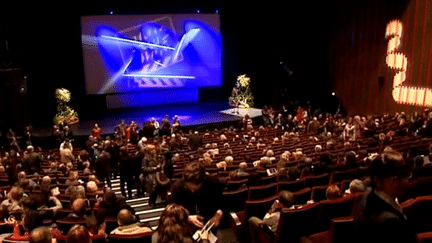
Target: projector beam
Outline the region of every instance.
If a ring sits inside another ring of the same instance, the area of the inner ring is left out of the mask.
[[[188,79],[195,79],[195,77],[193,76],[186,76],[168,75],[154,75],[136,74],[124,74],[124,76],[129,77],[134,77],[151,78],[167,78]]]
[[[165,49],[175,51],[176,49],[172,47],[160,45],[144,42],[133,40],[126,39],[122,38],[114,37],[103,35],[100,36],[103,38],[105,38],[113,40],[125,42],[134,44],[147,46],[157,48]]]

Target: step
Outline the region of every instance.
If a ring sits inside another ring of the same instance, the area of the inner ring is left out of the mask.
[[[138,212],[136,212],[136,215],[148,214],[157,212],[161,212],[164,211],[165,207],[160,208],[150,209],[149,209]]]

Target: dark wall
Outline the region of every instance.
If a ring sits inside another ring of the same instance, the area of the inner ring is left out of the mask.
[[[432,106],[432,96],[424,98],[413,90],[408,96],[417,97],[417,102],[411,104],[402,102],[397,98],[393,98],[393,78],[398,71],[387,66],[386,62],[387,48],[389,39],[385,37],[387,23],[397,19],[401,20],[403,28],[401,43],[397,51],[407,57],[408,63],[406,72],[408,77],[401,87],[426,88],[430,87],[429,81],[432,77],[431,67],[432,63],[432,14],[432,2],[421,0],[370,0],[366,1],[339,1],[337,5],[337,14],[333,23],[330,50],[330,80],[347,110],[350,114],[379,114],[387,112],[391,113],[404,111],[410,112],[415,110],[419,111]]]
[[[81,118],[85,119],[105,109],[104,96],[87,96],[85,92],[80,35],[80,16],[106,14],[112,10],[117,14],[195,13],[198,8],[203,13],[214,13],[217,8],[221,16],[221,27],[223,43],[223,87],[217,90],[220,99],[227,100],[239,74],[247,74],[252,80],[252,89],[257,107],[267,104],[277,105],[282,101],[280,89],[288,88],[284,99],[316,100],[317,104],[331,92],[328,82],[328,49],[335,6],[334,1],[290,1],[286,2],[214,1],[105,1],[92,4],[96,1],[74,1],[67,4],[51,1],[37,1],[25,2],[0,0],[2,8],[0,22],[0,46],[4,49],[4,40],[8,39],[10,58],[15,66],[21,67],[24,75],[28,75],[28,95],[31,122],[35,125],[51,123],[56,111],[54,92],[56,88],[64,87],[70,90]],[[291,76],[281,67],[280,60],[293,72]]]

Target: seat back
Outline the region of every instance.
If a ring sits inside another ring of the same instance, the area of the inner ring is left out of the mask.
[[[291,192],[298,191],[304,188],[304,179],[299,179],[301,180],[289,181],[279,182],[278,185],[278,192],[284,190],[290,191]]]
[[[245,215],[242,230],[239,241],[249,241],[250,239],[249,225],[248,222],[250,218],[254,216],[260,218],[258,219],[263,219],[265,215],[271,207],[274,202],[278,197],[276,195],[274,196],[262,199],[254,200],[246,200],[245,207]]]
[[[318,202],[313,204],[309,204],[299,209],[284,209],[282,210],[278,226],[275,233],[275,238],[274,242],[298,242],[300,237],[309,235],[314,232],[315,232],[316,222],[319,210],[319,206]]]
[[[227,185],[227,190],[235,190],[239,189],[242,185],[247,184],[248,179],[242,179],[240,180],[228,180]]]
[[[432,223],[432,196],[422,196],[416,198],[416,207],[415,212],[416,210],[414,221],[418,223],[416,231],[418,232],[416,233],[421,233],[431,231]]]
[[[355,233],[354,218],[351,216],[347,216],[349,217],[345,217],[335,218],[331,220],[331,229],[330,229],[332,240],[333,243],[341,243],[350,242],[349,238],[350,239],[353,239],[353,236],[355,236],[356,232]]]
[[[322,231],[329,230],[331,222],[333,218],[349,216],[351,215],[353,210],[355,197],[351,196],[347,196],[342,198],[320,201],[320,210],[318,218],[318,230]]]
[[[314,176],[307,176],[303,179],[305,179],[305,186],[306,188],[309,187],[311,188],[315,186],[324,185],[329,185],[330,175],[329,173],[325,173],[320,175]]]
[[[425,233],[421,233],[416,235],[417,241],[419,243],[432,243],[432,232],[427,232]]]
[[[294,199],[295,203],[293,204],[298,205],[302,205],[307,203],[307,201],[309,201],[311,197],[311,188],[304,188],[304,189],[294,192],[293,192],[295,200]]]
[[[109,234],[108,237],[108,239],[109,243],[151,243],[151,239],[154,232],[145,232],[147,233],[143,233],[131,235]]]
[[[223,200],[224,207],[226,212],[236,212],[243,211],[244,209],[245,203],[248,197],[248,188],[244,187],[233,191],[224,191],[222,196]]]
[[[330,180],[330,183],[342,182],[344,180],[351,180],[355,178],[355,173],[356,173],[355,169],[349,169],[351,170],[342,171],[338,171],[332,172]]]
[[[270,183],[272,184],[257,186],[251,186],[249,189],[248,199],[252,200],[261,199],[267,198],[273,196],[277,194],[277,183]]]
[[[104,221],[106,226],[105,231],[106,234],[108,234],[118,227],[119,227],[117,219],[117,217],[106,217]]]
[[[64,235],[68,235],[67,234],[72,226],[76,225],[76,224],[84,226],[86,226],[86,219],[84,218],[64,218],[56,220],[57,228],[61,231],[62,231]]]
[[[326,197],[326,193],[328,186],[326,185],[322,186],[316,186],[312,188],[312,191],[311,198],[313,201],[318,203],[319,202],[327,199]]]

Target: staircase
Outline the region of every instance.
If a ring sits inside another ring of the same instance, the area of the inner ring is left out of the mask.
[[[166,205],[157,202],[155,207],[151,208],[148,204],[149,196],[141,197],[137,197],[137,189],[132,189],[133,198],[125,201],[134,209],[136,213],[139,217],[141,222],[149,224],[154,231],[157,227],[160,216]],[[117,195],[121,194],[120,187],[120,179],[112,179],[111,181],[112,185],[112,189]],[[126,188],[127,190],[127,185]]]

